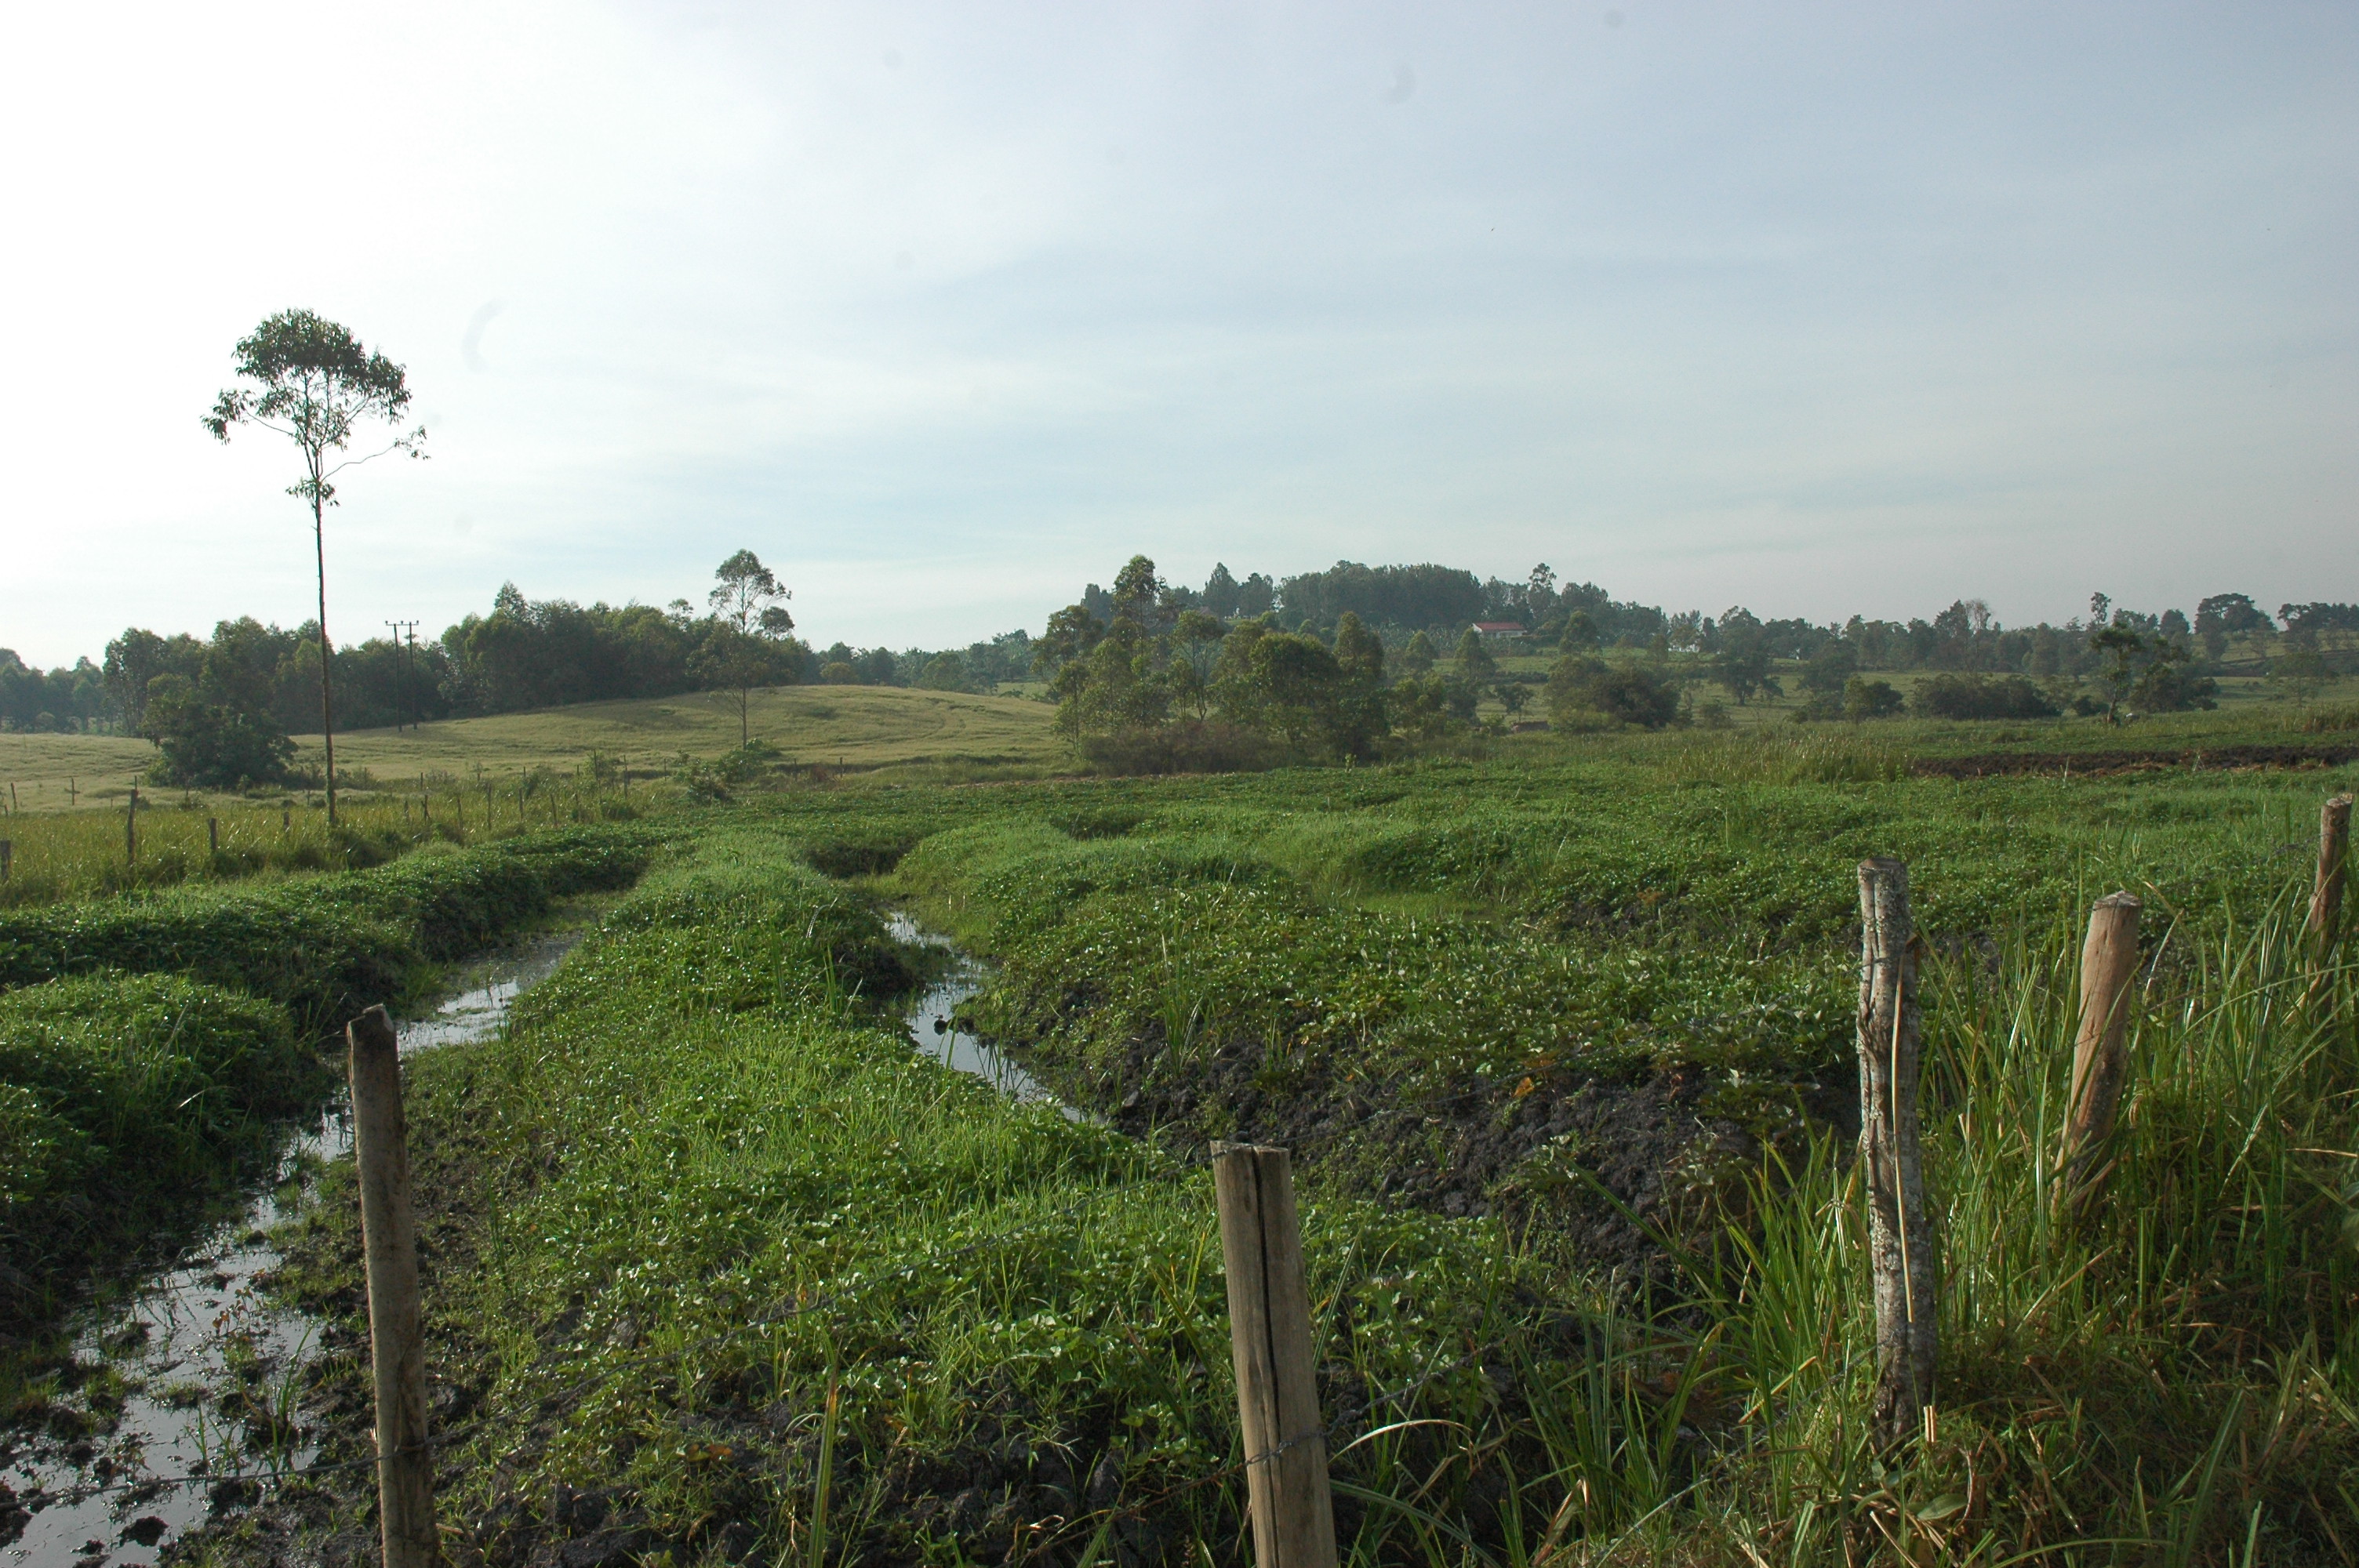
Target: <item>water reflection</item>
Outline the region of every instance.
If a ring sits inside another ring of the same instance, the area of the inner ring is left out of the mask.
[[[928,932],[906,914],[897,912],[888,916],[888,926],[897,940],[935,949],[952,957],[945,975],[917,996],[905,1013],[908,1033],[919,1048],[946,1065],[979,1077],[1017,1102],[1044,1101],[1056,1104],[1069,1120],[1083,1120],[1082,1113],[1059,1100],[1055,1094],[982,1039],[957,1026],[956,1009],[982,989],[986,977],[982,966],[938,934]]]

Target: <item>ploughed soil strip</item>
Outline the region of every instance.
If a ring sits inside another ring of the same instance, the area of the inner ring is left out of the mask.
[[[2359,759],[2359,741],[2331,744],[2262,744],[2067,752],[1987,752],[1961,757],[1919,757],[1910,760],[1911,772],[1917,775],[1957,778],[2071,773],[2085,776],[2181,768],[2221,769],[2335,766]]]

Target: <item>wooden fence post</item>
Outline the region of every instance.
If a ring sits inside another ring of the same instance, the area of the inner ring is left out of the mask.
[[[217,857],[220,851],[218,819],[214,817],[208,817],[209,854]]]
[[[1233,1354],[1247,1467],[1248,1495],[1257,1568],[1333,1568],[1337,1561],[1324,1433],[1316,1391],[1309,1304],[1289,1157],[1285,1149],[1214,1142],[1212,1164],[1231,1320]]]
[[[2131,987],[2136,971],[2141,901],[2124,891],[2099,898],[2092,907],[2082,960],[2080,1016],[2054,1197],[2060,1214],[2078,1214],[2096,1196],[2112,1167],[2109,1145],[2127,1071],[2125,1039]]]
[[[1919,1114],[1920,1006],[1916,981],[1916,940],[1909,911],[1907,867],[1897,860],[1872,859],[1859,864],[1862,957],[1857,1036],[1862,1106],[1860,1157],[1869,1199],[1869,1243],[1876,1325],[1877,1376],[1872,1411],[1873,1425],[1881,1442],[1894,1446],[1930,1426],[1937,1357],[1937,1259],[1923,1184]]]
[[[373,1006],[348,1026],[354,1150],[361,1191],[375,1404],[382,1545],[384,1568],[425,1568],[440,1561],[431,1493],[432,1460],[428,1440],[420,1310],[397,1037],[382,1006]]]
[[[2354,797],[2348,793],[2327,799],[2321,808],[2319,850],[2312,897],[2308,918],[2308,930],[2317,938],[2321,955],[2332,947],[2339,932],[2341,906],[2345,879],[2344,859]]]
[[[136,815],[138,804],[138,787],[135,784],[131,786],[126,809],[125,827],[126,844],[126,866],[136,864]]]

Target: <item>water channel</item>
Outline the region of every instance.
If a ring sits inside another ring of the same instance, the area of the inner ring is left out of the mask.
[[[980,991],[987,977],[982,966],[944,937],[927,931],[908,915],[896,911],[887,919],[895,939],[940,954],[946,966],[939,979],[917,995],[905,1012],[907,1031],[921,1050],[951,1068],[980,1077],[1019,1102],[1047,1101],[1056,1103],[1070,1120],[1082,1120],[1083,1116],[982,1039],[960,1027],[955,1017],[958,1007]]]
[[[106,1367],[105,1382],[123,1395],[120,1408],[99,1431],[82,1436],[0,1433],[0,1478],[30,1517],[0,1554],[5,1568],[150,1564],[170,1541],[249,1493],[245,1478],[299,1470],[311,1458],[311,1445],[294,1424],[296,1391],[318,1335],[316,1321],[268,1301],[259,1281],[280,1260],[264,1234],[299,1208],[306,1175],[349,1152],[352,1128],[341,1101],[288,1139],[271,1178],[240,1215],[217,1226],[166,1270],[79,1325],[73,1346],[78,1364]],[[571,930],[544,935],[467,967],[461,989],[427,1014],[397,1025],[402,1053],[486,1039],[499,1029],[514,999],[549,975],[585,932]],[[275,1452],[257,1452],[247,1444],[247,1423],[223,1411],[225,1393],[242,1390],[246,1411],[258,1401],[292,1437]],[[101,1413],[88,1386],[66,1408],[85,1417]]]
[[[302,1178],[350,1152],[352,1128],[341,1101],[288,1139],[272,1178],[238,1217],[216,1226],[175,1264],[78,1326],[75,1357],[83,1367],[103,1366],[122,1396],[121,1409],[87,1437],[0,1432],[0,1478],[28,1513],[19,1535],[0,1548],[0,1568],[146,1568],[171,1541],[251,1494],[251,1480],[302,1469],[314,1450],[295,1422],[300,1377],[317,1339],[317,1321],[269,1300],[262,1281],[280,1260],[266,1232],[298,1212],[310,1184]],[[895,938],[940,955],[940,976],[907,1004],[903,1022],[917,1047],[946,1066],[978,1076],[1017,1101],[1052,1101],[1072,1120],[1082,1115],[956,1022],[956,1010],[985,983],[983,967],[942,938],[897,913],[888,921]],[[549,933],[470,967],[463,988],[426,1014],[397,1025],[402,1054],[481,1041],[496,1034],[516,998],[550,974],[586,931]],[[244,1389],[248,1411],[257,1400],[292,1436],[275,1452],[256,1453],[241,1421],[223,1413],[225,1393]]]

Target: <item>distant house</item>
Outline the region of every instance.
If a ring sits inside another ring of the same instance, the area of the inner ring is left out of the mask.
[[[1473,630],[1486,641],[1504,641],[1527,635],[1527,629],[1522,623],[1512,622],[1484,622],[1473,623]]]

